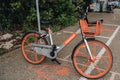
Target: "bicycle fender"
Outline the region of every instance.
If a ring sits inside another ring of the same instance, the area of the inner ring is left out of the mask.
[[[71,58],[73,61],[73,56],[75,51],[78,46],[84,42],[84,40],[81,40],[74,48],[72,52]],[[95,38],[88,38],[86,39],[87,41],[91,40],[95,40]]]

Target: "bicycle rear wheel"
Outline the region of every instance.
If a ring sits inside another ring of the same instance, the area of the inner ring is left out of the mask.
[[[29,62],[33,64],[37,64],[42,62],[45,58],[46,57],[42,55],[38,55],[35,51],[32,50],[31,45],[32,43],[39,44],[47,44],[47,43],[46,39],[42,38],[40,38],[40,34],[36,33],[28,33],[27,36],[26,34],[22,40],[22,53],[25,59]]]
[[[84,41],[83,41],[75,47],[72,57],[73,64],[75,68],[78,72],[79,73],[83,76],[87,78],[96,79],[94,78],[99,78],[105,75],[111,68],[113,60],[111,50],[103,43],[97,40],[87,40],[88,42],[88,44],[92,53],[93,59],[91,59],[90,55],[89,55],[85,44]]]

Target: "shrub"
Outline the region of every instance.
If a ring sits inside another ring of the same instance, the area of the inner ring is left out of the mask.
[[[36,28],[37,28],[37,22],[36,9],[35,0],[5,0],[6,1],[2,0],[4,1],[0,1],[0,22],[1,26],[5,29],[13,30],[13,29],[17,30],[15,29],[24,29],[25,31],[31,29],[29,30]],[[39,5],[40,9],[40,19],[43,20],[52,20],[54,21],[54,25],[63,26],[69,26],[74,24],[76,20],[76,16],[74,15],[76,15],[75,10],[76,12],[76,8],[73,3],[72,5],[72,0],[39,0],[40,6]]]

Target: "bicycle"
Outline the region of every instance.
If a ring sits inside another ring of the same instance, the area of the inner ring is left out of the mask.
[[[33,64],[38,64],[42,62],[46,57],[52,59],[50,60],[56,61],[59,65],[60,63],[56,58],[59,52],[67,45],[76,37],[80,34],[82,35],[82,40],[77,44],[73,50],[71,57],[74,67],[78,73],[87,78],[93,79],[102,77],[109,72],[110,68],[111,70],[113,60],[112,53],[109,47],[102,42],[97,40],[96,40],[94,36],[99,35],[102,31],[102,21],[104,20],[99,20],[95,21],[93,25],[95,25],[94,29],[89,29],[92,27],[88,27],[89,25],[85,19],[87,15],[88,9],[87,7],[85,14],[84,12],[83,18],[79,20],[79,29],[75,32],[60,45],[59,46],[55,45],[54,44],[52,38],[52,34],[50,28],[49,28],[44,31],[39,33],[40,32],[29,32],[24,35],[22,39],[22,53],[25,59],[29,62]],[[89,72],[87,72],[87,68],[88,69],[92,70]]]

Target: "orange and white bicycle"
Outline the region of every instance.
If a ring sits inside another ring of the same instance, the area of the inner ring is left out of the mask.
[[[78,73],[87,78],[96,79],[94,78],[99,78],[105,75],[110,70],[112,65],[113,59],[111,51],[107,45],[106,45],[102,42],[95,39],[95,36],[100,34],[102,31],[102,20],[97,20],[93,25],[96,27],[89,27],[89,25],[85,19],[85,17],[82,18],[84,19],[80,19],[79,22],[79,29],[75,32],[60,45],[58,46],[53,43],[52,35],[51,32],[50,28],[46,29],[45,31],[37,32],[29,32],[24,35],[22,39],[22,53],[25,59],[29,62],[33,64],[38,64],[42,62],[46,57],[51,59],[54,61],[55,61],[60,64],[56,59],[57,56],[60,51],[67,45],[76,37],[80,34],[82,35],[82,40],[77,44],[73,50],[71,57],[72,59],[73,64]],[[83,15],[86,16],[87,15],[87,11],[89,10],[86,10],[86,13]]]

